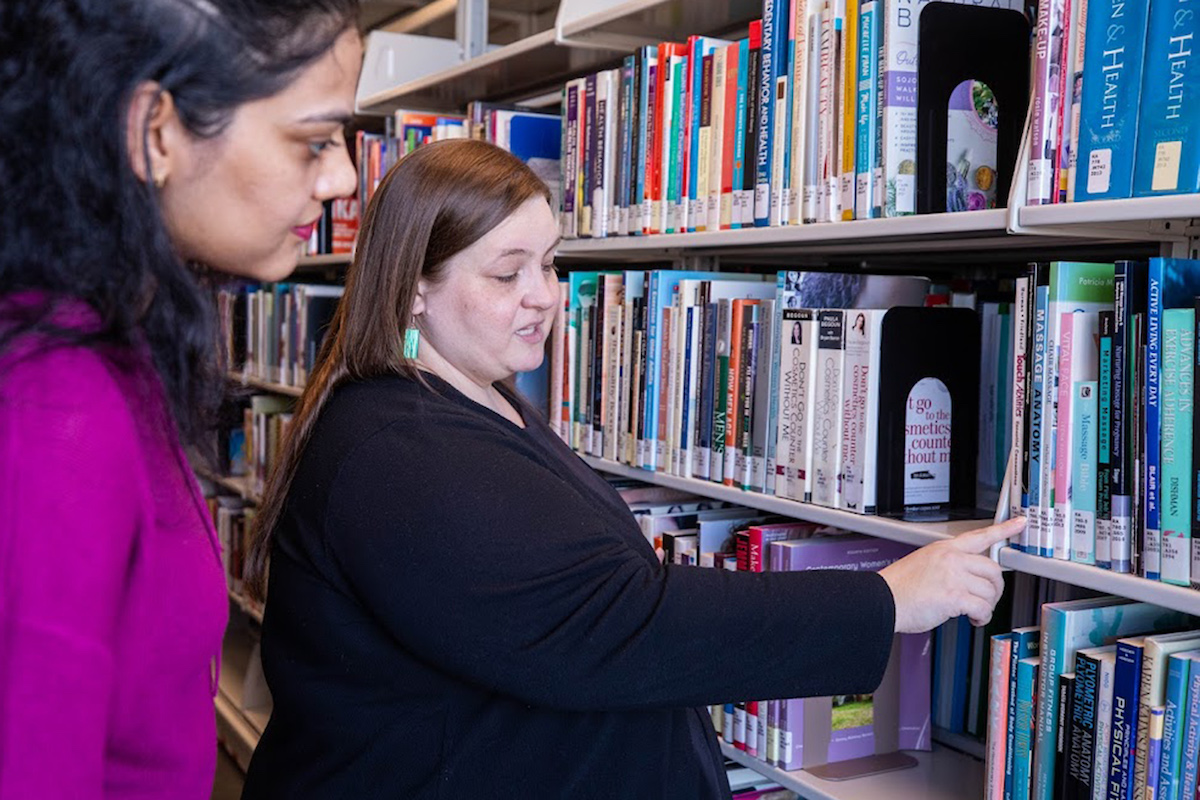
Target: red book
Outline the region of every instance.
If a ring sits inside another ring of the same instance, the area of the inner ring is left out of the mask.
[[[349,254],[353,252],[359,225],[359,201],[354,197],[335,199],[332,203],[332,254]]]

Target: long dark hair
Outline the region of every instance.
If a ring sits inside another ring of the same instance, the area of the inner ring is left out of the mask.
[[[381,183],[365,212],[353,263],[348,270],[345,291],[323,343],[321,356],[295,411],[283,453],[270,478],[254,521],[253,541],[245,575],[252,596],[264,599],[266,570],[274,534],[299,461],[321,411],[335,387],[344,382],[395,373],[421,381],[415,366],[403,356],[403,331],[414,323],[411,312],[419,280],[437,283],[448,259],[476,242],[533,197],[551,198],[548,188],[521,160],[497,147],[477,140],[450,140],[425,146],[402,158]]]
[[[0,180],[5,192],[0,208],[0,296],[22,295],[34,299],[9,309],[0,328],[0,353],[30,332],[87,345],[146,345],[182,440],[196,444],[210,425],[223,389],[221,357],[217,353],[212,298],[199,269],[184,264],[173,250],[152,184],[142,183],[130,164],[126,121],[133,91],[149,80],[171,94],[181,121],[198,138],[218,137],[241,104],[274,95],[331,48],[338,36],[355,23],[357,0],[5,0],[0,6]],[[55,309],[65,302],[83,302],[97,314],[98,325],[85,331],[55,324]]]

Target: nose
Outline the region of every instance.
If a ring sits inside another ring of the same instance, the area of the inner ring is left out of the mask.
[[[561,289],[556,272],[552,271],[541,274],[541,279],[536,281],[525,297],[525,304],[529,307],[545,310],[556,307],[560,303]]]
[[[321,171],[318,176],[314,189],[314,197],[322,202],[329,199],[347,197],[352,196],[357,188],[357,173],[350,159],[346,148],[339,148],[334,152],[329,154],[329,158],[323,160]]]

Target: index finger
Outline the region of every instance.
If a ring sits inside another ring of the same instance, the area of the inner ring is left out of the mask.
[[[999,524],[957,536],[954,540],[957,547],[964,552],[971,553],[983,553],[996,544],[1001,543],[1024,531],[1026,521],[1024,517],[1016,517]]]

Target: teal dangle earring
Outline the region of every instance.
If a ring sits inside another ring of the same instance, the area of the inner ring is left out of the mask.
[[[403,354],[404,358],[408,360],[416,360],[418,353],[420,336],[419,331],[416,327],[410,327],[405,330]]]

